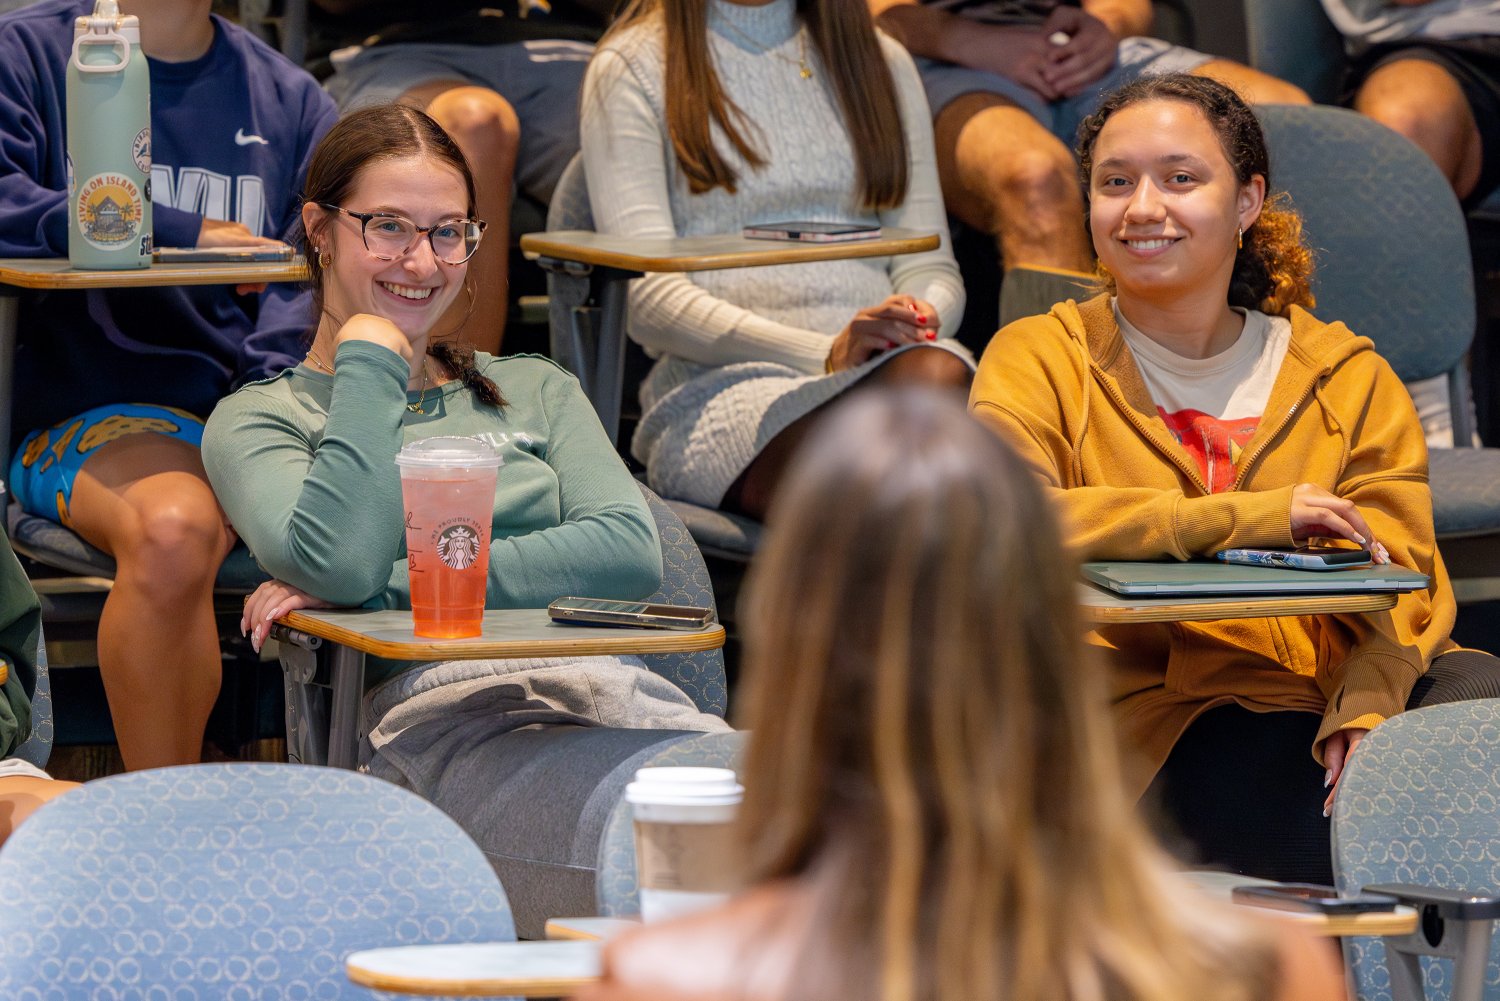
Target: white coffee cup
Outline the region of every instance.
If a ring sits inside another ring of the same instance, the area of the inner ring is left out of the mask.
[[[639,902],[643,921],[657,921],[708,908],[727,901],[738,881],[734,865],[731,826],[744,791],[732,769],[700,767],[661,767],[639,769],[624,795],[632,806],[635,830]]]

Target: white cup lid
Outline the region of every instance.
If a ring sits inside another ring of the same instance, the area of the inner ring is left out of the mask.
[[[503,459],[489,443],[477,437],[459,436],[433,436],[414,441],[404,446],[394,459],[398,466],[405,468],[449,468],[460,467],[495,468],[503,464]]]
[[[637,769],[634,781],[627,786],[625,794],[627,802],[640,803],[678,805],[713,805],[736,804],[743,798],[744,788],[738,781],[733,769],[701,767],[653,767]]]

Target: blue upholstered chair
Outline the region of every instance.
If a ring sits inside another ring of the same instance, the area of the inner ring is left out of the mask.
[[[640,350],[629,343],[625,333],[624,283],[609,289],[597,282],[601,269],[545,259],[542,263],[547,272],[552,358],[579,376],[612,439],[618,435],[621,399],[634,396],[634,387],[625,387],[627,351],[640,356]],[[705,556],[744,565],[759,545],[761,524],[741,516],[682,501],[667,500]],[[574,157],[560,178],[547,215],[548,231],[595,229],[581,155]]]
[[[703,738],[701,734],[677,731],[592,727],[553,727],[513,731],[500,737],[507,763],[482,775],[468,776],[464,760],[452,763],[446,781],[469,782],[487,791],[454,809],[454,818],[476,839],[506,888],[520,936],[540,939],[548,917],[596,915],[602,905],[596,897],[596,873],[604,856],[603,831],[635,770],[674,745]],[[642,485],[662,543],[663,585],[649,600],[714,608],[714,597],[704,562],[683,524],[662,500]],[[728,694],[721,650],[694,653],[649,655],[643,658],[652,671],[671,680],[704,712],[724,717]],[[318,740],[327,738],[326,706],[318,686],[295,680],[316,673],[288,664],[285,644],[283,665],[287,667],[288,749],[302,761],[319,761]]]
[[[1304,218],[1306,239],[1315,252],[1317,266],[1313,286],[1320,318],[1345,322],[1355,333],[1369,337],[1405,382],[1447,375],[1456,442],[1472,440],[1468,408],[1459,404],[1469,398],[1465,357],[1475,333],[1476,315],[1473,273],[1462,213],[1443,176],[1417,146],[1353,111],[1327,107],[1268,106],[1258,109],[1270,145],[1273,188],[1287,190]],[[1461,602],[1500,597],[1500,449],[1458,447],[1432,450],[1430,472],[1437,539]]]
[[[376,779],[352,772],[291,765],[236,764],[187,766],[126,774],[89,783],[40,809],[0,850],[0,885],[6,886],[6,906],[0,909],[0,996],[10,999],[87,999],[169,997],[179,1001],[373,998],[374,993],[347,983],[343,957],[355,950],[393,945],[498,941],[515,937],[505,894],[477,847],[452,821],[420,798]]]
[[[598,847],[598,862],[595,880],[598,914],[606,916],[623,917],[639,914],[634,828],[632,809],[621,796],[608,813]],[[630,781],[636,768],[681,766],[739,768],[747,734],[738,732],[726,734],[703,734],[664,745],[638,760],[622,763],[615,777],[621,787]]]
[[[15,751],[15,756],[39,768],[45,769],[50,756],[54,738],[53,710],[45,641],[39,634],[36,667],[37,674],[35,687],[31,699],[31,732]]]
[[[1336,103],[1341,96],[1346,60],[1343,38],[1326,14],[1319,0],[1243,0],[1249,65],[1299,86],[1317,103]],[[1481,218],[1500,219],[1500,193],[1491,196],[1475,209],[1473,214]]]
[[[1344,947],[1360,1001],[1413,1001],[1424,996],[1433,1001],[1500,1000],[1500,947],[1492,943],[1493,918],[1500,913],[1500,700],[1487,699],[1447,704],[1405,712],[1382,723],[1367,735],[1342,776],[1332,819],[1334,869],[1340,892],[1387,891],[1423,909],[1419,931],[1404,939],[1353,938]]]

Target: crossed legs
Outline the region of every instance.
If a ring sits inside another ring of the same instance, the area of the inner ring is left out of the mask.
[[[793,457],[816,422],[830,405],[837,405],[837,399],[800,417],[771,439],[727,490],[720,507],[760,520],[764,519],[781,479]],[[951,352],[940,348],[920,347],[898,354],[877,368],[847,392],[856,392],[868,387],[886,385],[924,385],[940,388],[949,388],[967,395],[973,374],[967,363]]]
[[[69,506],[70,528],[116,558],[117,570],[114,586],[104,605],[98,636],[100,668],[125,767],[139,769],[199,761],[206,722],[221,685],[221,658],[211,599],[214,577],[236,539],[209,486],[197,447],[163,435],[144,433],[125,436],[98,448],[77,474]]]

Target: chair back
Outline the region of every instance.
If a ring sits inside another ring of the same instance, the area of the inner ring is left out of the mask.
[[[572,332],[576,321],[575,311],[584,306],[591,294],[588,279],[582,275],[568,274],[548,269],[547,284],[549,319],[549,355],[571,372],[580,373],[580,359],[575,357]],[[577,230],[592,231],[595,227],[587,186],[587,181],[581,154],[575,154],[560,176],[547,211],[546,226],[547,231]]]
[[[599,855],[595,878],[595,894],[599,915],[625,918],[639,913],[634,823],[631,805],[620,795],[615,801],[599,840]],[[748,734],[740,732],[697,735],[674,741],[662,748],[623,764],[628,774],[622,778],[627,782],[637,769],[647,767],[713,767],[738,769]]]
[[[1339,97],[1345,66],[1343,38],[1324,12],[1319,0],[1242,0],[1249,64],[1256,69],[1299,86],[1317,103],[1335,103]]]
[[[45,770],[54,741],[54,719],[45,641],[39,630],[36,663],[36,680],[30,703],[31,725],[30,735],[15,749],[15,756]]]
[[[91,782],[40,809],[0,850],[0,885],[7,887],[7,905],[0,909],[0,997],[165,997],[186,1001],[247,997],[276,1001],[295,998],[368,999],[371,993],[348,983],[342,964],[351,951],[385,946],[510,940],[515,932],[504,892],[477,846],[446,815],[412,793],[359,773],[294,765],[237,764],[187,766],[132,773]]]
[[[639,486],[651,511],[661,542],[663,568],[661,588],[646,600],[711,608],[716,606],[708,571],[697,545],[679,516],[644,484]],[[727,683],[722,649],[690,653],[649,655],[643,658],[652,671],[670,680],[692,699],[700,710],[724,717],[727,705]]]
[[[1305,222],[1305,239],[1314,250],[1316,269],[1313,285],[1319,315],[1344,321],[1353,332],[1371,338],[1402,380],[1408,382],[1459,371],[1474,335],[1476,318],[1473,271],[1463,215],[1450,187],[1430,159],[1414,144],[1354,111],[1320,106],[1267,106],[1257,109],[1271,150],[1271,188],[1288,192]]]
[[[1334,870],[1339,890],[1352,893],[1370,884],[1402,883],[1488,894],[1500,893],[1500,700],[1487,699],[1451,703],[1405,712],[1380,724],[1364,738],[1340,780],[1332,824]],[[1392,997],[1386,945],[1378,938],[1345,939],[1345,949],[1360,1001],[1388,1001]],[[1452,971],[1443,963],[1425,957],[1421,962],[1428,999],[1447,1001]],[[1491,947],[1486,973],[1484,998],[1500,1000],[1500,944]]]

